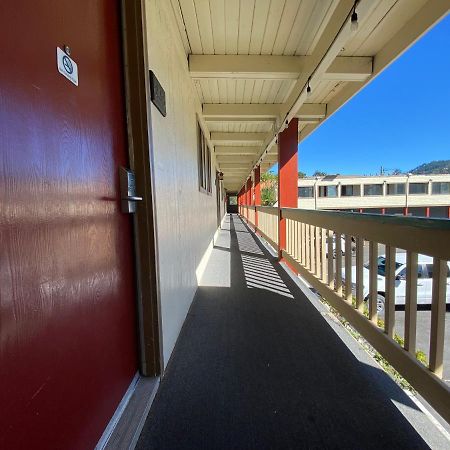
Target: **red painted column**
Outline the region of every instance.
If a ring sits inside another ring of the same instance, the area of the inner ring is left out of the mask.
[[[257,166],[254,170],[254,202],[255,206],[260,206],[261,204],[261,198],[260,177],[260,166]],[[255,228],[257,231],[258,223],[258,212],[255,207]]]
[[[278,180],[278,203],[280,211],[279,214],[279,231],[278,235],[279,257],[281,260],[282,254],[282,250],[286,249],[286,219],[281,218],[281,208],[286,207],[297,208],[298,204],[298,119],[294,118],[285,130],[278,135],[278,165],[279,169]]]
[[[450,220],[450,207],[449,205],[448,210],[447,216]]]
[[[381,213],[382,211],[382,215],[385,215],[386,213],[386,208],[382,208]]]
[[[250,206],[252,201],[251,197],[252,189],[252,181],[251,177],[247,180],[246,185],[246,202],[247,206]],[[249,214],[247,208],[247,216],[246,214],[247,221],[248,223]]]
[[[238,193],[238,213],[241,214],[242,214],[241,206],[242,202],[242,187]]]
[[[408,216],[408,207],[404,207],[403,211],[405,212],[403,212],[404,216]]]
[[[429,218],[430,216],[430,207],[426,207],[426,217]]]

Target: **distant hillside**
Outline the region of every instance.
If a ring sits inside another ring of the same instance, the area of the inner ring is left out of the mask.
[[[450,160],[441,160],[437,161],[433,161],[428,163],[425,163],[409,171],[413,174],[421,174],[425,175],[430,174],[450,174]]]

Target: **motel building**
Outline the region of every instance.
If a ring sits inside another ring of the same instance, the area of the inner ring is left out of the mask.
[[[298,182],[298,208],[305,209],[320,209],[379,214],[409,215],[423,217],[450,218],[450,175],[417,175],[408,174],[404,175],[378,176],[352,176],[330,175],[325,176],[300,178]]]
[[[450,421],[450,393],[446,350],[445,322],[448,261],[450,257],[450,220],[318,210],[298,200],[298,145],[450,12],[449,0],[96,0],[60,1],[1,0],[0,15],[0,449],[113,449],[449,448],[444,426]],[[425,363],[416,359],[418,258],[421,253],[432,258],[432,284]],[[408,396],[341,325],[316,293],[390,363],[416,393]],[[356,243],[356,277],[351,277],[351,263],[326,257],[326,241],[331,234],[352,236]],[[279,163],[278,208],[260,206],[260,175]],[[408,265],[403,316],[395,308],[395,249],[405,249]],[[377,312],[377,244],[385,245],[386,299],[382,318]],[[370,294],[363,298],[363,270],[370,271]],[[367,269],[360,249],[365,240],[371,246]],[[328,208],[320,187],[316,185],[318,206]],[[421,195],[409,194],[408,207],[433,207],[412,202]],[[333,202],[346,200],[342,187]],[[234,197],[237,213],[226,213]],[[386,206],[391,199],[387,179]],[[405,339],[394,339],[399,328]],[[365,181],[351,181],[359,188]]]

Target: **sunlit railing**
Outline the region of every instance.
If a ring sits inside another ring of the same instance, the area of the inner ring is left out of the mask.
[[[258,215],[257,231],[275,248],[278,243],[278,218],[286,219],[286,248],[282,250],[282,257],[348,321],[363,336],[374,346],[377,350],[446,420],[450,422],[450,387],[441,380],[443,374],[446,301],[450,289],[448,276],[450,255],[450,221],[446,220],[307,210],[288,208],[270,208],[257,206],[256,210]],[[425,365],[416,358],[417,315],[418,285],[418,255],[432,256],[429,266],[432,271],[431,290],[431,322],[429,329],[428,361]],[[405,338],[399,340],[396,334],[396,287],[401,275],[396,275],[399,250],[405,252],[406,274],[401,280],[405,281],[404,303],[404,323],[400,324]],[[379,244],[385,245],[380,269]],[[368,263],[364,264],[364,251],[368,248]],[[380,283],[382,277],[385,282],[380,290]],[[381,269],[385,277],[378,276]]]
[[[278,249],[278,232],[279,212],[278,208],[274,207],[264,206],[256,206],[255,209],[258,216],[258,220],[257,229],[260,234],[267,240],[274,249]],[[251,224],[255,225],[254,220]]]

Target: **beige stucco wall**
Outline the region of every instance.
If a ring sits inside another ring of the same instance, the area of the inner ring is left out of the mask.
[[[197,148],[197,115],[202,109],[195,91],[194,85],[189,75],[187,63],[169,0],[147,0],[146,5],[147,33],[149,68],[154,72],[165,91],[167,116],[163,117],[152,104],[152,124],[158,243],[163,347],[164,363],[166,365],[174,346],[196,290],[197,282],[207,257],[217,225],[216,198],[214,182],[212,196],[199,192],[198,183]],[[212,176],[215,176],[215,163],[213,158]]]

